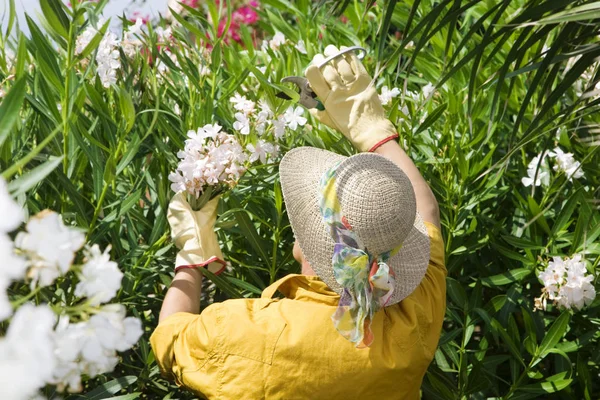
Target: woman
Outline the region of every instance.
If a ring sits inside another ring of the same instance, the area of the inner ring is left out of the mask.
[[[150,339],[162,373],[199,395],[212,399],[417,399],[423,377],[436,349],[445,312],[445,265],[437,201],[417,168],[395,140],[398,136],[392,123],[386,118],[370,77],[356,56],[348,53],[320,69],[316,65],[325,58],[318,55],[305,73],[311,87],[325,106],[325,111],[310,110],[318,120],[342,132],[362,153],[347,158],[324,150],[305,147],[291,150],[283,158],[280,165],[281,184],[288,215],[295,235],[294,256],[302,266],[302,274],[286,276],[266,289],[260,299],[237,299],[214,304],[199,313],[201,274],[197,269],[203,267],[218,273],[224,264],[213,229],[218,199],[211,200],[200,212],[192,212],[182,195],[176,196],[169,207],[169,220],[175,242],[180,250],[176,262],[176,275],[165,297],[158,326]],[[328,45],[324,56],[336,54],[339,49]],[[272,298],[277,291],[284,295],[283,299]]]

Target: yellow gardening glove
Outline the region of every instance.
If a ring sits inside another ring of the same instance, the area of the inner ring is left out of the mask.
[[[223,259],[217,236],[214,230],[214,225],[216,221],[219,196],[211,200],[199,211],[193,211],[186,199],[185,193],[179,193],[174,196],[169,205],[167,216],[171,229],[172,238],[179,251],[176,258],[175,271],[184,268],[207,267],[209,271],[217,274],[223,271],[226,264]]]
[[[395,127],[386,117],[375,87],[371,83],[372,79],[355,53],[348,53],[331,61],[321,69],[316,66],[327,57],[336,54],[339,50],[334,46],[330,45],[324,51],[325,57],[319,53],[313,58],[313,62],[307,69],[305,74],[311,87],[326,108],[323,112],[313,109],[309,110],[318,120],[335,129],[339,130],[360,151],[373,151],[382,144],[399,136]]]

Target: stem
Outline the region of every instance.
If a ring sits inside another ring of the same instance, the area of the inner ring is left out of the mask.
[[[25,296],[22,297],[13,302],[11,302],[12,307],[15,309],[35,296],[41,291],[42,288],[43,287],[39,286],[35,288],[35,289]]]

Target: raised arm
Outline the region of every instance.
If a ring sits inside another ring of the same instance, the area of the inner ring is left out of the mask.
[[[411,159],[396,141],[388,141],[375,149],[374,152],[383,156],[391,160],[402,169],[411,181],[415,194],[418,211],[424,221],[430,222],[440,228],[440,220],[438,203],[431,189]]]
[[[312,89],[323,103],[326,109],[322,111],[311,108],[310,112],[323,123],[343,133],[359,151],[368,151],[377,153],[393,161],[404,171],[412,183],[416,197],[417,209],[424,220],[440,226],[438,204],[430,188],[410,158],[395,140],[398,136],[395,126],[387,119],[371,77],[355,54],[348,53],[331,61],[322,68],[317,67],[327,57],[338,53],[336,46],[327,46],[324,52],[324,56],[319,54],[314,57],[312,65],[307,68],[306,76]]]

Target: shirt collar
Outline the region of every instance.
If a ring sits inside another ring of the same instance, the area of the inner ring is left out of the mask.
[[[287,298],[302,301],[308,301],[326,304],[327,305],[337,306],[339,299],[339,295],[333,291],[317,276],[313,276],[294,274],[289,274],[271,285],[264,290],[261,297],[266,298],[271,298],[277,290]]]

